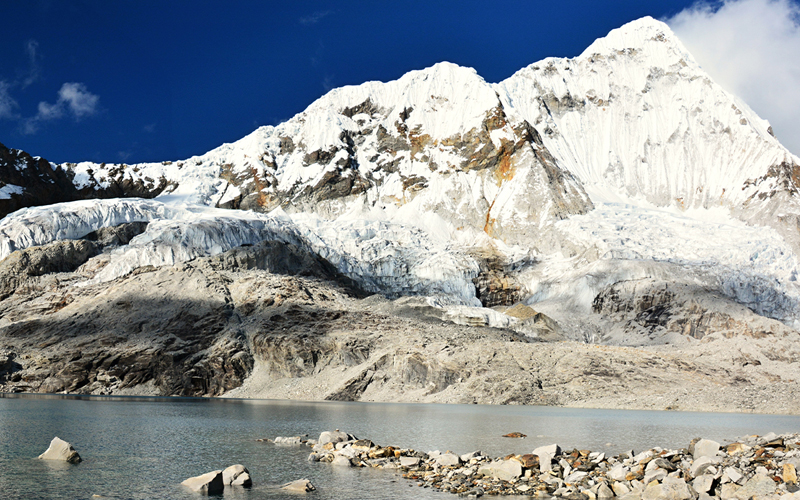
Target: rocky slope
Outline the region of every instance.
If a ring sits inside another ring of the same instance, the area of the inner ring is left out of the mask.
[[[323,259],[298,247],[274,242],[237,248],[216,256],[162,268],[146,267],[106,283],[86,284],[102,261],[103,254],[90,258],[68,250],[85,244],[85,240],[54,243],[13,254],[25,257],[4,260],[2,272],[23,276],[13,293],[0,302],[0,337],[3,347],[0,377],[4,391],[110,394],[190,395],[342,400],[564,405],[666,409],[749,410],[796,413],[798,332],[758,316],[744,324],[759,335],[745,337],[729,330],[705,333],[700,341],[686,336],[678,345],[634,348],[566,342],[554,322],[519,305],[509,316],[518,320],[501,328],[487,328],[485,318],[433,307],[421,299],[404,298],[391,301],[376,294],[365,299],[362,291]],[[599,297],[597,307],[606,314],[625,314],[625,299],[611,302],[622,306],[606,311],[606,296]],[[528,335],[535,327],[539,341]],[[45,266],[53,272],[39,274]]]
[[[519,403],[728,410],[757,408],[761,411],[799,412],[786,396],[796,393],[795,347],[800,323],[800,290],[798,286],[797,159],[778,143],[765,122],[710,80],[665,25],[646,17],[613,31],[576,58],[541,60],[498,84],[487,83],[473,70],[444,62],[395,80],[334,89],[283,125],[261,128],[239,141],[186,160],[134,165],[82,163],[57,165],[0,147],[0,347],[0,382],[6,390],[237,396],[392,401]]]

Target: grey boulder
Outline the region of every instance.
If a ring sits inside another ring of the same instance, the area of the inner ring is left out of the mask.
[[[240,464],[236,464],[228,467],[222,472],[223,480],[224,485],[239,486],[248,487],[252,486],[252,481],[247,468]]]
[[[54,437],[46,451],[42,454],[38,456],[39,459],[64,461],[70,463],[77,463],[82,461],[81,457],[71,444],[63,440],[58,437]]]
[[[220,493],[224,491],[223,475],[221,470],[215,470],[199,476],[189,478],[180,483],[184,486],[198,493],[209,495]]]
[[[284,490],[295,492],[299,492],[303,493],[312,491],[317,490],[310,481],[306,479],[299,479],[283,485],[280,488]]]

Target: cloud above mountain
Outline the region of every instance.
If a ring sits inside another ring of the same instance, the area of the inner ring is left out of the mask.
[[[800,154],[800,96],[796,86],[800,78],[800,4],[791,0],[727,0],[713,3],[699,2],[670,18],[665,20],[703,68],[718,83],[744,100],[761,116],[769,120],[778,139],[793,153]]]
[[[43,101],[39,103],[37,114],[24,122],[24,132],[30,134],[37,132],[41,123],[57,119],[70,115],[77,120],[96,114],[99,109],[99,96],[89,92],[85,84],[81,83],[70,82],[63,84],[58,93],[58,100],[53,104]]]

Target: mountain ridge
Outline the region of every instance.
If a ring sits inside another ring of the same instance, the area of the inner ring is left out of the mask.
[[[262,298],[279,281],[268,268],[219,269],[208,262],[252,263],[265,242],[306,255],[360,290],[386,298],[325,305],[327,315],[341,306],[348,315],[376,304],[388,315],[374,320],[382,330],[395,314],[425,324],[498,328],[497,342],[573,341],[650,349],[682,348],[681,357],[712,348],[705,343],[716,342],[762,361],[765,381],[777,369],[765,347],[772,340],[792,350],[800,323],[800,287],[797,283],[800,249],[800,161],[772,136],[768,123],[709,78],[665,24],[647,17],[620,27],[573,59],[548,58],[523,68],[501,83],[487,83],[475,70],[444,62],[388,82],[371,82],[331,90],[285,123],[259,128],[241,139],[185,160],[141,164],[51,163],[30,159],[69,180],[71,198],[44,200],[42,206],[21,209],[0,219],[0,257],[31,255],[72,261],[36,266],[17,256],[12,271],[23,276],[17,291],[1,301],[0,336],[14,337],[36,322],[39,311],[67,307],[58,317],[59,331],[74,333],[67,312],[98,301],[91,294],[111,290],[122,298],[127,281],[146,289],[155,278],[165,294],[183,297],[185,293],[162,281],[172,276],[205,286],[217,297],[208,338],[197,339],[192,356],[207,356],[211,345],[235,345],[246,361],[229,370],[236,382],[215,380],[205,371],[202,386],[217,395],[268,365],[310,377],[313,371],[286,368],[293,363],[306,367],[320,354],[303,349],[332,349],[326,328],[317,342],[266,333],[248,319],[256,309],[263,324],[317,328],[313,301],[292,284],[294,300],[309,310],[301,313]],[[129,222],[142,230],[131,239],[81,253],[58,243]],[[345,355],[350,387],[366,388],[389,357],[362,352]],[[0,191],[10,203],[22,200],[26,187],[2,177]],[[434,383],[437,391],[454,385],[456,369],[448,367]],[[247,295],[247,282],[266,283],[256,299]],[[150,342],[172,342],[164,331],[157,330]],[[442,367],[433,355],[424,362],[434,372]],[[91,391],[112,390],[95,379]],[[442,326],[444,336],[466,331]],[[725,347],[721,359],[740,359]],[[39,176],[33,167],[13,174]],[[381,349],[403,349],[388,339]],[[319,284],[319,296],[337,295]],[[197,390],[182,382],[181,395]],[[34,349],[11,339],[15,349]],[[38,303],[33,317],[23,308]],[[251,350],[255,338],[266,349]]]

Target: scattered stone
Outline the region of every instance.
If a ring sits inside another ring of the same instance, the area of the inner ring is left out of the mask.
[[[42,454],[38,456],[38,459],[63,461],[74,464],[82,461],[81,457],[71,444],[57,437],[54,437],[46,451]]]
[[[353,449],[359,451],[368,451],[375,446],[373,442],[369,440],[357,440],[351,444]]]
[[[400,456],[399,461],[401,467],[411,467],[419,465],[420,461],[420,457],[401,457]]]
[[[527,435],[520,432],[512,432],[502,436],[502,437],[511,438],[523,438],[527,437]]]
[[[703,456],[695,460],[692,464],[690,468],[690,473],[694,478],[709,471],[709,467],[713,467],[716,462],[713,458],[707,456]]]
[[[741,488],[739,485],[732,483],[728,483],[722,485],[719,492],[719,496],[720,500],[730,500],[736,498],[737,491]]]
[[[606,500],[610,499],[614,497],[614,493],[611,488],[609,488],[607,484],[601,483],[597,489],[596,496],[597,500]]]
[[[712,475],[703,475],[696,478],[692,481],[692,486],[695,491],[699,493],[709,493],[712,489],[715,479]]]
[[[315,491],[316,489],[310,481],[306,479],[300,479],[285,484],[280,487],[281,489],[294,492],[299,492],[303,493],[308,492]]]
[[[224,484],[222,470],[217,470],[198,476],[189,478],[183,481],[181,484],[196,492],[203,494],[210,495],[221,493],[224,491]]]
[[[732,443],[726,446],[726,452],[730,455],[741,453],[744,453],[751,450],[752,448],[742,443]]]
[[[519,462],[512,460],[505,460],[501,461],[495,461],[480,467],[477,473],[505,481],[509,481],[518,478],[522,475],[522,467]]]
[[[689,449],[671,450],[656,448],[635,455],[632,451],[609,458],[603,453],[586,450],[563,451],[556,445],[540,447],[529,454],[513,455],[492,459],[477,451],[460,456],[450,452],[431,451],[427,453],[392,446],[381,447],[368,440],[358,441],[350,439],[336,443],[328,442],[322,451],[315,446],[308,461],[331,463],[335,465],[399,469],[403,477],[423,487],[464,496],[501,495],[520,495],[542,499],[556,497],[571,500],[677,500],[766,500],[776,492],[784,495],[780,500],[800,500],[800,488],[796,483],[796,464],[800,462],[800,434],[774,437],[770,442],[777,447],[762,447],[763,439],[756,436],[746,439],[742,446],[724,446],[709,440],[698,439],[690,443]],[[735,449],[735,455],[727,452]]]
[[[729,467],[724,470],[724,475],[731,481],[738,484],[742,484],[744,477],[739,471],[732,467]]]

